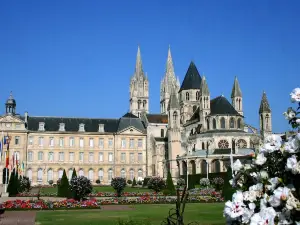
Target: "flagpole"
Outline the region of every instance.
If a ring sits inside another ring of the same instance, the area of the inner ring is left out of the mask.
[[[7,135],[6,139],[7,138],[6,142],[7,140],[7,151],[6,155],[7,153],[6,158],[6,162],[7,160],[7,156],[9,161],[9,151],[10,137]],[[7,193],[7,189],[8,177],[8,165],[6,168],[6,172],[5,187],[5,193]]]

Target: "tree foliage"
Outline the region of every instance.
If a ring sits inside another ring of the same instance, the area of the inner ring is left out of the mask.
[[[126,186],[126,179],[121,177],[116,177],[112,179],[111,184],[111,185],[115,190],[119,198],[120,196],[121,198],[122,193]]]
[[[70,188],[72,192],[72,196],[74,199],[79,201],[84,199],[86,196],[92,192],[93,188],[90,180],[83,176],[79,176],[81,177],[73,177],[71,180],[70,184]]]

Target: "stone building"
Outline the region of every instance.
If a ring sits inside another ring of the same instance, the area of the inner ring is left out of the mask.
[[[129,107],[130,111],[120,118],[77,118],[33,116],[26,112],[22,115],[17,114],[16,101],[11,94],[5,104],[5,112],[0,118],[0,135],[11,137],[9,154],[10,168],[14,163],[12,158],[13,154],[20,164],[24,164],[23,174],[27,175],[34,184],[41,183],[46,184],[49,180],[58,181],[65,169],[69,178],[74,167],[78,174],[88,177],[93,183],[98,179],[104,184],[109,184],[114,175],[131,179],[135,178],[140,180],[147,176],[166,176],[167,169],[171,171],[173,178],[180,174],[216,172],[225,171],[228,164],[231,150],[234,158],[241,158],[253,154],[255,147],[263,136],[272,132],[271,110],[265,92],[263,95],[259,109],[260,131],[244,122],[243,101],[243,96],[237,77],[233,81],[231,103],[222,95],[212,99],[207,78],[200,75],[194,62],[191,62],[181,85],[178,77],[176,78],[170,47],[168,51],[165,74],[160,85],[160,113],[154,114],[149,111],[149,81],[143,67],[140,48],[138,48],[135,70],[130,82]],[[5,168],[5,145],[0,167]]]

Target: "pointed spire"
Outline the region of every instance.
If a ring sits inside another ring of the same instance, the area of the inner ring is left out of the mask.
[[[265,92],[264,90],[262,97],[260,106],[259,111],[259,113],[271,113],[271,109]]]
[[[235,76],[234,84],[232,89],[231,98],[238,97],[242,97],[242,93],[240,87],[237,77]]]
[[[208,96],[210,95],[208,87],[205,76],[202,76],[202,78],[200,84],[200,96]]]
[[[201,78],[199,73],[196,67],[196,66],[192,60],[191,62],[185,76],[183,81],[181,85],[181,87],[179,91],[185,90],[198,89],[199,89],[200,84],[201,82]]]
[[[142,63],[141,53],[140,50],[140,46],[138,45],[137,55],[136,60],[135,72],[135,76],[144,76],[143,68]]]
[[[180,107],[179,102],[176,91],[174,86],[173,85],[171,92],[170,100],[169,101],[168,110],[173,109],[179,109]]]
[[[175,77],[174,72],[174,68],[171,52],[170,46],[169,44],[168,53],[166,67],[166,73],[169,75],[174,75]]]

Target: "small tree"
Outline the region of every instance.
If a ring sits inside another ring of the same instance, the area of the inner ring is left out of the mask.
[[[70,197],[70,192],[69,183],[65,170],[63,171],[63,175],[62,177],[59,185],[58,186],[58,194],[57,192],[58,197],[68,197],[66,198]]]
[[[135,187],[137,184],[135,177],[133,178],[132,187]]]
[[[232,178],[232,170],[230,166],[229,168],[228,166],[227,171],[224,183],[222,194],[225,200],[227,201],[232,199],[232,196],[235,191],[231,184],[230,185],[230,181]]]
[[[73,170],[71,179],[78,176],[77,175],[75,168]]]
[[[9,197],[13,197],[15,196],[14,193],[15,177],[15,170],[14,168],[10,175],[10,177],[7,188],[7,192],[9,193]]]
[[[174,184],[172,178],[170,171],[168,171],[166,183],[166,189],[168,190],[168,194],[173,195],[177,194],[176,193]]]
[[[148,188],[154,190],[155,192],[159,192],[165,188],[166,186],[166,184],[164,180],[162,179],[164,178],[158,177],[152,177],[148,182]]]
[[[101,183],[100,179],[97,179],[96,181],[96,185],[97,183],[98,185]]]
[[[72,192],[72,196],[74,199],[79,201],[84,199],[88,194],[92,193],[93,188],[90,180],[83,176],[77,177],[77,176],[72,178],[70,184],[70,188]]]
[[[29,192],[31,188],[31,183],[28,177],[22,176],[20,176],[19,181],[20,184],[19,189],[19,193],[22,192]]]
[[[111,186],[115,189],[116,192],[118,197],[121,197],[122,193],[126,186],[126,179],[121,177],[117,177],[113,178],[111,182]]]

